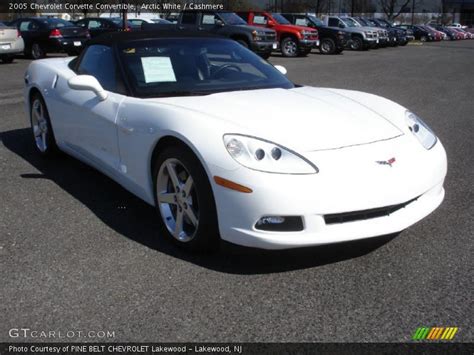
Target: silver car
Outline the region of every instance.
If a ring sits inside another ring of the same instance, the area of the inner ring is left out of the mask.
[[[0,22],[0,59],[5,63],[11,63],[13,60],[15,55],[23,53],[24,47],[24,42],[19,32],[16,28],[11,28]]]

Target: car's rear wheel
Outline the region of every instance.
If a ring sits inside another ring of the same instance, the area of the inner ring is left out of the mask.
[[[30,119],[31,127],[36,148],[39,153],[44,156],[50,156],[56,153],[58,149],[56,143],[48,111],[43,99],[39,93],[35,93],[32,97],[30,108]]]
[[[334,54],[336,50],[336,45],[334,41],[330,38],[325,38],[321,40],[320,47],[319,46],[320,53],[325,54]]]
[[[32,59],[40,59],[45,57],[46,55],[45,51],[39,43],[33,43],[30,48],[30,52],[29,54]]]
[[[283,56],[288,57],[295,57],[299,54],[298,51],[298,44],[296,40],[292,37],[287,37],[281,40],[281,51]]]
[[[191,150],[184,146],[170,146],[165,148],[159,153],[155,162],[153,174],[155,191],[155,203],[160,219],[160,232],[169,240],[180,247],[195,251],[208,251],[215,250],[219,244],[219,239],[216,209],[211,186],[206,173],[200,162]]]
[[[12,63],[14,59],[15,58],[11,55],[6,55],[1,58],[3,63]]]

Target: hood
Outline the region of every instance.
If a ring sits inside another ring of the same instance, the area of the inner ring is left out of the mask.
[[[346,146],[366,144],[399,136],[403,133],[394,125],[382,116],[370,108],[350,98],[329,89],[302,87],[293,89],[271,89],[229,92],[196,97],[184,97],[149,99],[157,102],[170,104],[202,113],[231,123],[228,133],[241,133],[263,138],[299,151],[303,152],[341,148]]]
[[[303,26],[288,24],[278,24],[274,27],[277,27],[283,29],[298,31],[305,30],[303,31],[312,32],[316,32],[316,30],[314,28]]]
[[[245,24],[240,24],[236,25],[230,25],[233,26],[240,27],[244,27],[249,29],[253,31],[254,30],[263,32],[268,33],[275,33],[275,31],[274,30],[263,27],[253,26]]]

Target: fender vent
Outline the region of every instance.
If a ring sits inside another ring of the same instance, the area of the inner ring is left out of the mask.
[[[405,207],[419,198],[419,196],[406,202],[400,204],[394,205],[371,209],[349,212],[334,214],[329,214],[324,216],[325,222],[327,224],[337,224],[365,220],[382,217],[388,216],[393,213]]]

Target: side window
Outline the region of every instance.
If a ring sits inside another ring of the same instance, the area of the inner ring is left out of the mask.
[[[35,21],[31,21],[28,26],[28,31],[33,31],[38,29],[39,27],[39,26]]]
[[[197,13],[193,12],[186,12],[182,14],[182,19],[181,23],[187,25],[195,25],[197,20]]]
[[[213,25],[215,24],[215,20],[216,18],[214,14],[203,14],[201,20],[201,24],[204,25]]]
[[[267,18],[265,16],[261,15],[255,15],[253,19],[254,24],[265,25],[267,24]]]
[[[328,25],[330,27],[338,27],[339,25],[339,20],[335,18],[329,18]]]
[[[20,31],[27,31],[29,30],[29,26],[31,22],[32,21],[21,21],[19,28]]]
[[[241,17],[245,22],[248,22],[249,16],[249,14],[244,12],[237,12],[237,15]]]
[[[307,19],[303,18],[297,18],[295,22],[295,25],[303,26],[307,26],[308,24],[308,23]]]
[[[77,71],[79,75],[92,75],[97,79],[104,89],[113,92],[123,93],[123,86],[119,80],[118,70],[112,48],[104,45],[93,45],[88,47],[82,58]]]
[[[97,20],[89,20],[88,25],[88,29],[97,29],[102,27],[101,24],[101,22]]]

